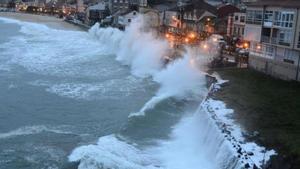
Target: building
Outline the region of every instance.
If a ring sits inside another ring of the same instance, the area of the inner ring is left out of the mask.
[[[260,0],[259,1],[247,3],[245,33],[244,38],[250,42],[250,51],[249,66],[257,70],[281,79],[290,80],[299,80],[300,46],[300,0]]]
[[[198,32],[198,33],[202,32],[206,32],[213,33],[214,31],[214,21],[216,17],[217,13],[217,9],[213,6],[209,4],[202,0],[194,0],[190,1],[185,1],[186,5],[180,6],[179,6],[181,13],[182,11],[183,18],[182,20],[183,28],[188,31]]]
[[[151,27],[160,27],[158,31],[163,32],[167,30],[177,31],[178,28],[179,30],[179,25],[177,24],[177,20],[179,16],[178,9],[177,11],[177,6],[176,2],[165,1],[165,2],[157,4],[153,4],[153,0],[150,4],[150,0],[147,8],[140,8],[140,12],[148,16],[144,17],[151,23],[149,23]]]
[[[99,2],[98,4],[88,7],[86,11],[86,15],[89,25],[92,25],[96,23],[96,22],[100,22],[106,17],[109,15],[109,10],[105,2],[103,1]]]
[[[86,7],[85,6],[83,0],[77,0],[76,7],[76,11],[80,13],[83,13],[84,12]]]
[[[240,39],[243,39],[244,37],[244,33],[246,21],[246,13],[240,12],[235,12],[233,15],[228,18],[227,31],[227,36],[232,37],[236,37]]]
[[[230,17],[232,17],[235,12],[240,12],[240,11],[236,6],[229,4],[225,4],[219,7],[218,6],[217,13],[217,18],[215,22],[215,33],[222,34],[220,35],[224,35],[228,34],[228,21]],[[232,24],[231,22],[230,24]]]
[[[112,0],[111,5],[112,5],[111,8],[111,13],[114,13],[120,11],[127,11],[129,8],[129,0]]]
[[[141,7],[143,8],[148,7],[148,0],[110,0],[110,4],[111,4],[110,8],[112,13],[114,13],[118,11],[124,11],[122,12],[129,10],[134,10],[138,11]]]
[[[138,16],[138,12],[134,10],[135,11],[131,11],[121,14],[118,18],[118,22],[119,28],[124,29],[128,26],[129,26],[129,25],[133,20],[135,18]]]

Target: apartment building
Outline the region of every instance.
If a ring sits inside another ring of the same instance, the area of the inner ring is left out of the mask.
[[[300,52],[300,10],[299,12],[300,4],[300,0],[257,0],[259,1],[247,3],[246,20],[244,39],[250,41],[250,52],[249,65],[250,67],[275,77],[287,80],[300,80],[299,74]]]
[[[236,37],[242,39],[244,38],[244,34],[246,19],[246,13],[240,12],[235,12],[232,16],[228,17],[227,30],[227,36]]]
[[[111,7],[112,13],[119,11],[137,10],[138,10],[139,7],[147,7],[148,5],[148,1],[146,0],[111,0]]]
[[[129,0],[110,0],[112,1],[111,3],[112,13],[119,11],[127,11],[129,8],[130,3]]]

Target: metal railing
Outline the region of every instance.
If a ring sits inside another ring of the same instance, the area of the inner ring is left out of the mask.
[[[267,43],[275,44],[275,45],[290,46],[291,44],[292,43],[283,40],[276,37],[262,36],[261,38],[262,42]]]

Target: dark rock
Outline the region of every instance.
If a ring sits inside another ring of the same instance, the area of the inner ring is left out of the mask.
[[[254,131],[253,134],[254,137],[259,136],[259,132],[258,131]]]
[[[253,168],[254,169],[259,169],[254,163]]]
[[[247,169],[251,167],[250,166],[249,163],[246,163],[244,167]]]
[[[237,154],[238,152],[241,156],[242,154],[242,149],[240,147],[237,151]]]
[[[252,152],[248,152],[247,153],[249,156],[253,156],[255,154]]]

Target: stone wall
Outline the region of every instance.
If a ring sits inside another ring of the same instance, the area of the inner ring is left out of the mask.
[[[281,61],[277,61],[272,59],[265,58],[252,55],[250,55],[249,60],[249,67],[256,70],[272,76],[276,78],[279,78],[285,80],[296,80],[297,73],[297,65],[295,65],[287,63]],[[300,70],[298,74],[298,81],[300,81]]]

